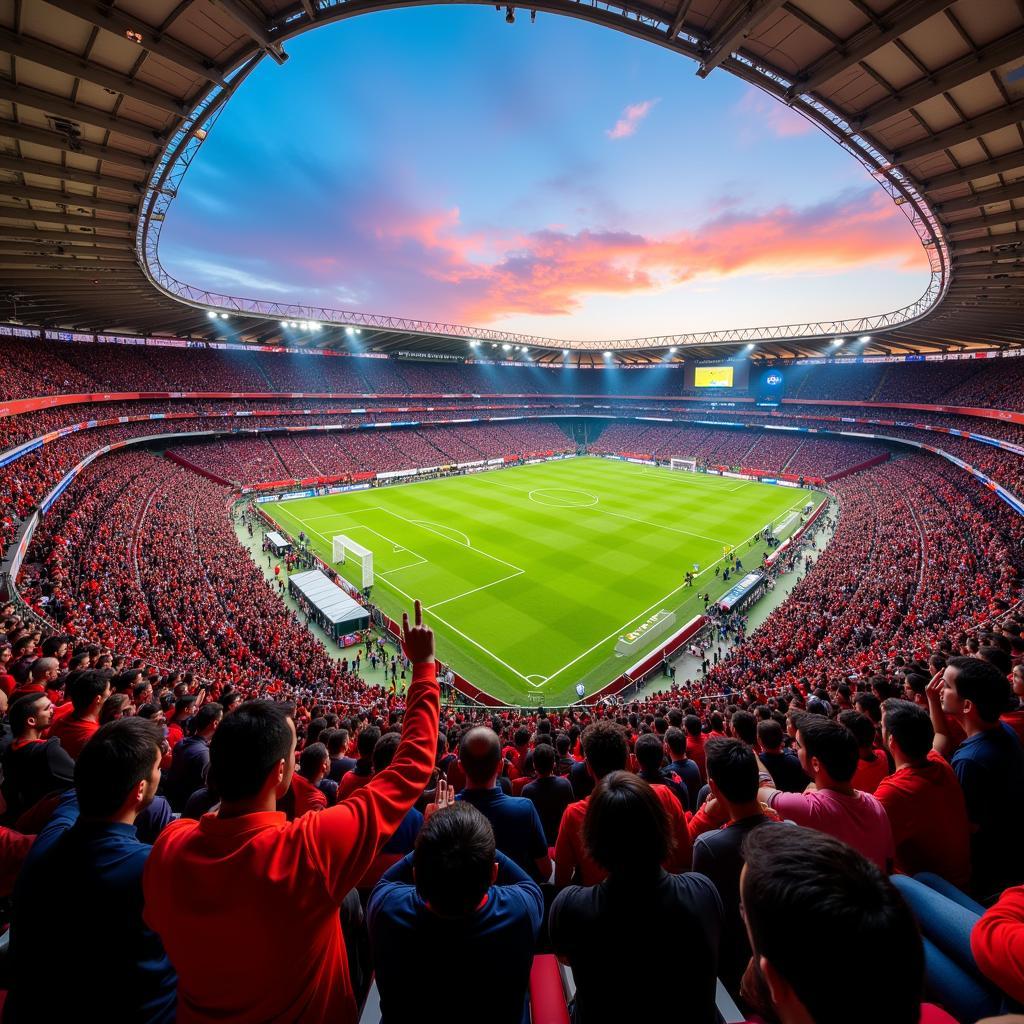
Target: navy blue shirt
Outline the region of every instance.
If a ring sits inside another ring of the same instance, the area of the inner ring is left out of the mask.
[[[574,801],[572,786],[566,778],[553,775],[539,778],[523,787],[520,796],[529,800],[536,807],[544,829],[546,839],[549,847],[554,847],[563,813],[566,807]]]
[[[973,887],[983,897],[1024,880],[1024,858],[1020,855],[1024,844],[1024,750],[1014,735],[997,726],[965,739],[953,754],[951,764],[963,789],[969,818],[976,829],[971,838]]]
[[[425,1000],[440,999],[436,1013],[449,1024],[483,1021],[496,1024],[526,1024],[529,1020],[527,994],[535,944],[544,914],[541,889],[510,860],[498,851],[498,880],[488,891],[485,903],[471,915],[455,919],[441,917],[427,907],[412,881],[413,854],[390,867],[372,892],[366,912],[381,1003],[382,1024],[420,1020],[424,1017]],[[437,993],[439,963],[456,965],[457,990],[450,999]]]
[[[472,803],[490,822],[493,829],[497,848],[517,864],[535,881],[539,882],[548,880],[540,877],[535,861],[548,855],[548,844],[540,818],[534,805],[527,799],[508,796],[498,787],[486,790],[480,789],[464,790],[457,795],[457,799]]]
[[[171,763],[164,780],[165,793],[175,811],[182,811],[190,796],[206,784],[206,775],[210,760],[209,741],[205,738],[189,736],[182,739],[173,749]]]
[[[696,809],[698,797],[702,784],[700,768],[693,759],[687,757],[681,760],[673,760],[667,765],[668,770],[674,772],[681,778],[686,787],[689,798],[687,810]]]
[[[12,988],[5,1007],[5,1021],[77,1020],[94,1015],[110,1021],[157,1024],[175,1020],[176,976],[158,936],[143,923],[142,872],[151,847],[139,841],[133,825],[78,820],[77,795],[72,791],[63,797],[29,853],[14,892],[14,911],[11,929]],[[53,956],[60,953],[57,967]]]

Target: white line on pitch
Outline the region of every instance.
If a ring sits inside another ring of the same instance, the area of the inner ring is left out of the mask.
[[[621,626],[552,674],[545,679],[545,684],[572,666],[609,640],[625,631],[626,628],[638,619],[667,601],[686,587],[685,582],[636,615]],[[696,574],[694,578],[700,577],[711,571],[716,566],[728,557],[724,555]],[[732,547],[735,550],[759,535],[762,531],[759,530]],[[793,507],[786,511],[792,511]]]
[[[421,529],[424,529],[446,540],[450,543],[454,543],[451,538],[445,536],[437,530],[419,523],[389,509],[383,508],[381,510],[403,521],[412,525],[419,525]],[[505,565],[519,573],[525,572],[522,568],[516,565],[476,547],[470,547],[471,550],[478,554]]]
[[[431,612],[432,617],[443,624],[499,664],[510,671],[525,682],[529,683],[529,677],[523,674],[453,625],[448,621],[435,613]],[[416,601],[413,597],[398,587],[391,580],[385,580],[386,585],[394,590],[409,602]]]
[[[524,570],[519,571],[486,584],[427,606],[427,610],[431,610],[448,603],[458,600],[512,579],[524,574]]]

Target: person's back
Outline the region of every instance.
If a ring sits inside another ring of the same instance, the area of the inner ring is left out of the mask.
[[[547,839],[537,809],[529,799],[509,796],[497,782],[501,764],[501,747],[497,735],[487,727],[477,727],[466,733],[460,745],[460,761],[466,773],[467,787],[456,797],[471,804],[487,818],[493,828],[497,847],[537,882],[546,881],[550,868]]]
[[[574,800],[572,787],[567,778],[551,774],[555,766],[555,756],[550,747],[540,744],[534,754],[534,766],[540,774],[538,778],[523,787],[521,795],[535,806],[541,821],[549,847],[555,847],[560,823],[565,809]]]
[[[549,917],[550,936],[555,953],[571,966],[577,988],[573,1024],[591,1024],[595,1021],[678,1020],[684,1006],[687,1024],[717,1024],[715,999],[718,951],[723,907],[713,884],[701,874],[667,874],[660,865],[669,855],[671,840],[664,806],[648,783],[626,772],[612,772],[599,782],[588,802],[584,839],[596,863],[610,874],[595,886],[569,886],[554,900]],[[645,983],[641,999],[635,986],[623,984],[622,972],[612,966],[627,947],[635,951]]]
[[[543,898],[539,887],[508,858],[496,851],[493,831],[485,818],[468,803],[464,802],[436,811],[425,824],[415,850],[385,873],[371,895],[367,916],[381,1006],[382,1024],[422,1019],[425,998],[437,988],[438,955],[458,970],[457,998],[446,1000],[442,1018],[450,1024],[485,1020],[499,1024],[524,1024],[530,1020],[526,1000],[536,938],[543,919]]]
[[[888,872],[895,856],[892,832],[885,810],[874,796],[855,790],[851,784],[858,756],[856,740],[844,726],[820,715],[801,715],[798,725],[801,765],[813,778],[816,788],[804,793],[783,793],[770,785],[770,779],[762,779],[761,797],[784,819],[824,832],[852,846],[883,870]]]
[[[253,700],[227,716],[211,743],[210,781],[221,797],[220,811],[198,821],[175,821],[160,835],[147,864],[144,879],[146,920],[161,937],[179,974],[177,1022],[224,1020],[347,1024],[357,1018],[338,908],[426,786],[434,763],[440,697],[435,678],[432,634],[418,626],[405,634],[406,647],[415,669],[407,700],[403,737],[391,767],[334,807],[289,822],[273,807],[288,789],[295,759],[295,728],[280,705]]]
[[[970,881],[970,832],[964,795],[952,769],[941,756],[932,750],[934,732],[927,710],[909,701],[888,700],[883,713],[883,739],[894,758],[897,769],[880,783],[875,795],[884,808],[892,828],[895,846],[895,867],[900,873],[912,876],[925,871],[937,874],[958,888],[965,889]]]
[[[68,792],[37,839],[16,885],[11,936],[12,986],[5,1010],[5,1021],[75,1020],[84,1017],[130,1022],[172,1022],[175,1018],[175,973],[158,936],[143,923],[143,870],[152,848],[137,839],[135,827],[128,823],[155,795],[159,779],[161,729],[148,721],[130,718],[106,724],[80,753],[77,775],[79,793]],[[54,968],[55,941],[65,953]]]
[[[758,723],[756,730],[758,740],[762,748],[760,759],[772,777],[777,789],[783,792],[797,793],[803,792],[811,781],[804,771],[796,754],[783,749],[784,733],[781,724],[773,719],[767,719]]]
[[[1024,872],[1020,852],[1024,844],[1024,752],[1014,736],[998,726],[969,737],[958,748],[950,763],[964,791],[969,817],[975,827],[972,844],[972,853],[978,884],[983,888],[993,891],[1024,879]]]

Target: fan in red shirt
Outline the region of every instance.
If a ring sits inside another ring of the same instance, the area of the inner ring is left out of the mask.
[[[294,769],[296,740],[294,724],[282,704],[252,700],[227,716],[211,742],[210,781],[221,797],[220,810],[199,820],[174,821],[161,833],[148,860],[144,876],[145,920],[160,936],[178,975],[177,1020],[181,1023],[218,1020],[354,1024],[357,1017],[338,908],[422,792],[431,775],[436,748],[439,711],[432,632],[424,626],[418,601],[413,628],[403,616],[404,650],[414,666],[401,742],[391,766],[338,805],[288,822],[274,807],[288,789]]]
[[[984,913],[971,931],[971,950],[981,972],[1017,1003],[1024,1003],[1024,885],[1005,890],[997,903]]]
[[[866,715],[854,710],[840,712],[839,720],[856,738],[859,750],[857,766],[851,783],[855,789],[871,794],[875,793],[880,783],[889,773],[889,764],[884,752],[874,747],[875,737],[875,726],[871,719]]]
[[[896,849],[895,868],[901,873],[913,876],[924,871],[933,872],[959,888],[966,888],[970,878],[970,829],[963,791],[948,763],[932,750],[934,731],[928,711],[916,703],[891,699],[884,704],[882,725],[883,739],[896,764],[896,771],[880,783],[874,795],[885,808],[891,825]]]
[[[585,886],[596,885],[606,878],[608,873],[594,861],[583,840],[583,823],[589,801],[589,796],[568,806],[563,814],[555,847],[555,882],[560,889],[574,881]],[[625,771],[629,749],[622,729],[616,722],[600,721],[588,727],[583,733],[582,742],[588,772],[596,781],[613,771]],[[666,786],[653,786],[654,792],[665,808],[675,846],[664,866],[671,874],[689,870],[692,858],[692,848],[685,817],[678,800]]]
[[[103,704],[110,693],[109,677],[99,671],[87,670],[74,674],[69,680],[67,686],[74,711],[55,721],[50,730],[50,736],[58,738],[66,752],[73,758],[77,758],[82,749],[88,741],[99,729],[99,719]]]
[[[695,762],[700,770],[702,782],[707,780],[706,769],[706,757],[704,748],[706,740],[701,731],[701,720],[695,715],[686,715],[683,725],[687,735],[686,740],[686,755]]]

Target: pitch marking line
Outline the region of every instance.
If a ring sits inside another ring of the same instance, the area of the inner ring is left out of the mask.
[[[626,628],[638,619],[667,601],[686,587],[684,583],[667,594],[629,620],[616,630],[579,655],[571,661],[544,679],[544,686],[552,679],[559,675],[614,637],[621,634]],[[694,578],[702,576],[709,572],[717,565],[726,559],[724,555],[696,574]],[[762,531],[760,530],[733,546],[735,550],[759,535]],[[800,505],[799,501],[787,511],[792,511]]]
[[[450,543],[456,543],[449,537],[428,526],[422,525],[422,522],[419,523],[389,509],[381,508],[380,510],[394,517],[412,525],[418,525],[422,528],[446,540]],[[508,567],[517,573],[521,573],[525,571],[520,567],[503,559],[493,555],[481,549],[469,546],[476,553]]]
[[[517,577],[524,574],[524,570],[520,570],[501,578],[470,590],[427,606],[426,609],[430,611],[448,603],[464,598]]]
[[[437,528],[430,532],[441,532],[440,535],[444,536],[443,530],[456,534],[464,538],[457,543],[460,543],[467,547],[472,548],[472,544],[467,535],[461,531],[451,527],[445,527],[440,524],[419,520],[410,520],[410,522],[429,530],[432,526]]]
[[[499,664],[525,682],[529,683],[529,677],[521,673],[491,651],[463,632],[447,620],[431,611],[433,617]],[[396,585],[391,580],[386,580],[385,583],[412,604],[415,599]]]

